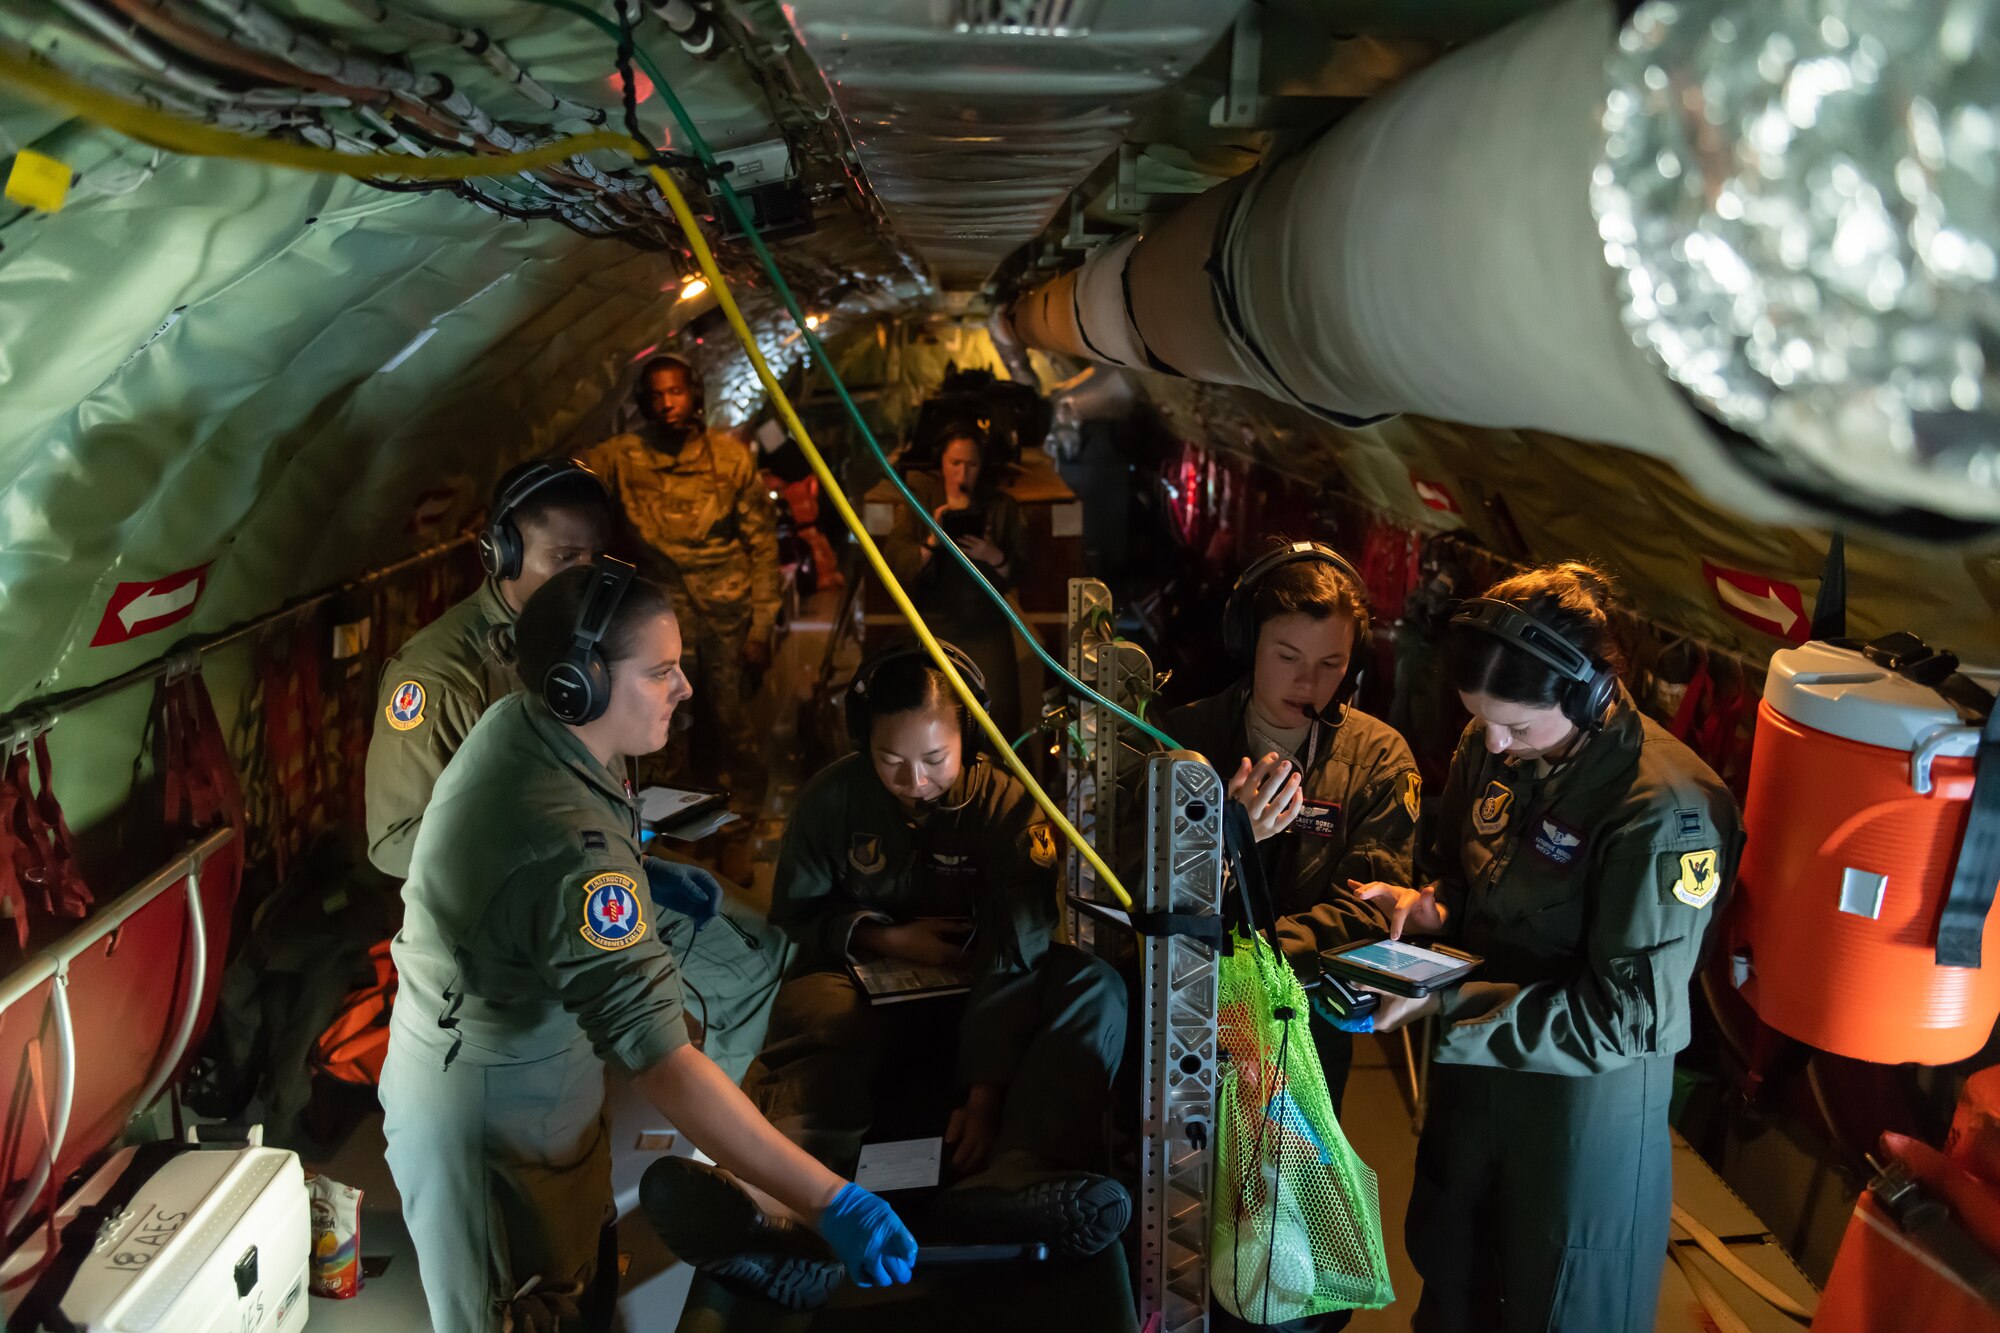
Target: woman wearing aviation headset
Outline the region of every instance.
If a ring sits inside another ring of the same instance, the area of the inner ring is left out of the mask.
[[[1689,1040],[1689,981],[1741,846],[1740,819],[1729,792],[1698,757],[1639,711],[1618,678],[1606,612],[1610,583],[1595,567],[1573,561],[1509,577],[1458,610],[1446,635],[1446,670],[1471,716],[1438,804],[1434,836],[1418,863],[1430,881],[1419,888],[1372,882],[1357,891],[1391,910],[1392,931],[1437,934],[1485,960],[1472,979],[1421,1000],[1384,996],[1375,1026],[1385,1031],[1432,1012],[1442,1019],[1405,1236],[1425,1285],[1412,1327],[1422,1331],[1478,1328],[1603,1333],[1652,1329],[1671,1199],[1667,1113],[1675,1055]]]
[[[697,1145],[815,1225],[857,1280],[870,1285],[908,1280],[917,1246],[890,1208],[792,1146],[686,1036],[679,979],[652,915],[636,810],[624,776],[628,760],[662,747],[675,709],[689,698],[677,622],[668,595],[620,561],[559,573],[529,599],[516,625],[517,671],[527,687],[488,708],[443,773],[420,826],[405,894],[406,920],[392,947],[401,979],[381,1087],[389,1154],[437,1333],[581,1328],[578,1302],[593,1280],[601,1225],[612,1206],[602,1067],[612,1061]],[[760,1220],[748,1215],[709,1219],[718,1237],[755,1231]]]

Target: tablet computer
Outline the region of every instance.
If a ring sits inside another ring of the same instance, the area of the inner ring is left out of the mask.
[[[967,537],[981,537],[985,536],[986,518],[983,510],[970,508],[961,510],[947,510],[939,517],[939,525],[946,534],[955,540]]]
[[[1443,945],[1418,945],[1406,940],[1383,939],[1350,943],[1320,954],[1321,967],[1330,973],[1391,994],[1419,998],[1465,979],[1483,960]]]

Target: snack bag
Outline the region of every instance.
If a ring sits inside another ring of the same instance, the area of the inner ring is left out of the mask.
[[[359,1239],[359,1214],[363,1191],[308,1171],[307,1176],[313,1237],[309,1291],[314,1295],[344,1300],[359,1295],[363,1286]]]

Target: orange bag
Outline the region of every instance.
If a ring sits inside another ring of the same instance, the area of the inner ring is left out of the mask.
[[[378,1087],[389,1040],[389,1021],[397,989],[397,974],[390,954],[390,940],[382,940],[370,948],[368,960],[373,973],[373,980],[347,994],[334,1018],[314,1044],[312,1059],[314,1068],[341,1082],[363,1087]]]

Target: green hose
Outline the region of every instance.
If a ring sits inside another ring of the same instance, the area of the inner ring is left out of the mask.
[[[648,74],[684,133],[695,157],[710,171],[713,180],[814,356],[818,359],[879,467],[913,512],[1001,612],[1047,669],[1064,681],[1071,692],[1089,698],[1169,749],[1183,749],[1172,737],[1092,689],[1055,660],[973,562],[910,491],[872,432],[815,332],[807,325],[805,314],[740,199],[726,179],[716,170],[717,160],[669,82],[648,52],[634,44],[634,58]],[[574,0],[531,0],[537,4],[573,14],[595,25],[616,43],[622,36],[619,25]]]

